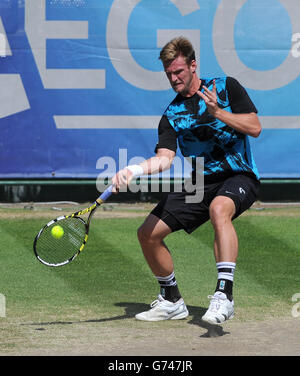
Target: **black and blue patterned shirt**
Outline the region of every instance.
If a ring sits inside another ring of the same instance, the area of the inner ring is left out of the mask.
[[[176,152],[177,148],[177,142],[183,156],[194,159],[198,157],[204,157],[204,175],[208,178],[210,177],[227,176],[237,173],[247,173],[259,179],[259,174],[251,150],[248,136],[237,131],[214,117],[208,112],[207,107],[203,99],[197,93],[190,97],[184,97],[178,94],[165,111],[159,124],[159,139],[156,148],[166,148]],[[238,81],[231,77],[201,79],[200,89],[202,92],[205,85],[211,91],[213,87],[213,80],[215,80],[219,107],[227,111],[234,113],[257,113],[257,109],[252,102],[245,89],[240,85]]]

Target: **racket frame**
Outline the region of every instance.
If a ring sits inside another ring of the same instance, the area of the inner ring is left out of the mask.
[[[60,216],[55,219],[53,219],[40,229],[34,240],[33,247],[34,253],[37,259],[43,264],[50,267],[57,267],[65,265],[72,261],[81,253],[84,248],[88,238],[89,230],[90,223],[93,215],[98,207],[111,195],[113,186],[110,186],[103,192],[101,196],[97,198],[95,202],[89,207],[79,211],[73,213],[69,215]],[[85,235],[82,243],[78,250],[74,254],[73,256],[66,260],[62,262],[58,263],[50,263],[42,259],[39,255],[36,248],[37,242],[40,237],[45,229],[46,229],[55,223],[59,223],[59,221],[68,218],[75,218],[82,221],[85,226]],[[80,216],[88,213],[90,213],[86,221]]]

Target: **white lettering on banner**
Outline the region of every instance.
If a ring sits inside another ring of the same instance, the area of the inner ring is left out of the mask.
[[[47,69],[46,62],[46,39],[88,39],[88,21],[45,21],[46,11],[45,0],[31,0],[25,2],[25,29],[30,42],[33,54],[40,73],[43,84],[46,89],[105,89],[105,70],[73,69]]]
[[[30,107],[24,88],[21,78],[19,74],[0,74],[0,118],[3,118],[19,112],[24,111],[30,108]]]
[[[296,42],[297,43],[293,44],[291,52],[293,57],[296,58],[300,57],[300,33],[296,33],[292,35],[292,42]]]
[[[8,56],[6,54],[6,39],[4,34],[0,33],[0,57],[4,57]]]
[[[115,0],[112,4],[108,18],[106,35],[107,47],[112,64],[121,77],[132,85],[142,89],[156,91],[170,89],[169,83],[163,71],[156,72],[144,68],[136,62],[131,53],[128,43],[128,24],[130,16],[134,9],[142,0],[133,0],[124,8],[124,0]],[[200,30],[175,30],[158,30],[159,48],[173,37],[180,35],[184,35],[191,40],[197,50],[199,57],[200,45]],[[179,7],[180,12],[185,15],[193,12],[199,9],[197,2],[193,0],[186,0],[184,6],[182,1],[173,0],[174,5]]]
[[[5,37],[1,32],[0,35],[0,57],[5,57],[6,55],[6,42]]]
[[[0,119],[22,111],[29,109],[30,107],[23,85],[21,78],[19,74],[0,74]],[[0,16],[0,58],[4,58],[7,56],[11,56],[12,54],[7,38],[5,30],[2,22],[2,18]]]
[[[231,75],[240,80],[242,84],[251,89],[258,90],[273,90],[279,88],[288,84],[297,78],[300,73],[300,67],[299,62],[293,57],[292,48],[289,54],[283,63],[275,69],[264,71],[253,70],[242,63],[237,54],[234,41],[234,27],[236,18],[241,8],[248,0],[237,0],[231,3],[226,0],[221,0],[216,13],[213,29],[213,40],[215,53],[219,63],[222,68],[227,75]],[[280,0],[287,10],[289,14],[292,26],[293,33],[297,33],[300,29],[300,19],[299,15],[295,10],[295,0]]]
[[[171,2],[177,7],[183,17],[184,16],[190,14],[200,9],[198,2],[198,0],[170,0],[170,2]]]
[[[219,63],[225,74],[231,75],[240,80],[242,84],[248,88],[256,90],[273,90],[288,84],[299,76],[300,69],[297,57],[300,57],[300,20],[294,0],[279,0],[289,13],[292,27],[292,36],[290,53],[282,64],[274,69],[267,71],[260,71],[249,68],[238,57],[234,43],[234,27],[237,15],[247,0],[236,0],[230,3],[220,0],[215,16],[212,35],[215,53]],[[46,0],[31,0],[25,2],[25,28],[43,84],[46,89],[105,89],[105,69],[48,69],[46,64],[47,58],[46,39],[88,39],[88,21],[46,21]],[[131,0],[124,6],[124,0],[113,0],[108,16],[106,35],[107,47],[111,62],[121,78],[134,86],[142,89],[156,91],[169,89],[169,84],[163,71],[157,72],[146,69],[139,65],[132,55],[128,43],[128,23],[134,9],[143,0]],[[55,116],[56,127],[60,129],[117,128],[129,128],[156,129],[158,116],[98,116]],[[10,74],[0,75],[0,118],[22,111],[30,108],[20,75]],[[198,71],[200,75],[200,29],[157,29],[157,47],[161,47],[175,35],[185,35],[191,40],[195,48],[198,64]],[[295,116],[265,117],[261,121],[266,124],[265,128],[300,128],[300,117]],[[178,10],[183,17],[201,9],[197,0],[170,0]],[[0,16],[0,56],[8,56],[12,55],[2,21]],[[3,88],[9,88],[11,94],[7,95],[8,90]]]
[[[1,16],[0,17],[0,57],[2,57],[11,56],[12,54],[7,38],[5,30],[3,24]]]
[[[114,67],[122,78],[132,85],[145,90],[168,90],[170,86],[164,72],[156,72],[145,69],[138,64],[132,57],[128,43],[127,31],[128,29],[128,23],[131,13],[141,0],[134,0],[130,2],[130,6],[125,7],[121,0],[116,0],[112,5],[108,18],[106,36],[107,34],[107,46],[111,61]],[[156,129],[161,116],[54,116],[57,129],[101,129],[105,128],[114,129]],[[182,35],[190,39],[195,49],[196,58],[198,63],[197,71],[200,76],[200,30],[196,29],[159,29],[157,32],[157,47],[161,47],[175,36]],[[197,0],[171,0],[183,16],[196,11],[200,9]],[[122,12],[119,11],[122,7]]]

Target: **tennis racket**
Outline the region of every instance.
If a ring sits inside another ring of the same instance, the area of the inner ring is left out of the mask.
[[[68,264],[75,259],[78,254],[83,250],[88,238],[89,228],[92,217],[98,207],[109,198],[112,193],[113,184],[111,185],[101,194],[91,206],[85,209],[66,216],[61,216],[47,223],[38,233],[35,238],[33,246],[35,256],[42,264],[53,267],[56,267]],[[80,216],[90,213],[86,221]],[[59,230],[57,235],[55,230]]]

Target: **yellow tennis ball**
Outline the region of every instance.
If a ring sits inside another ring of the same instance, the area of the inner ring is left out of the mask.
[[[58,225],[57,225],[52,228],[51,233],[54,238],[59,239],[64,235],[64,231],[62,227]]]

